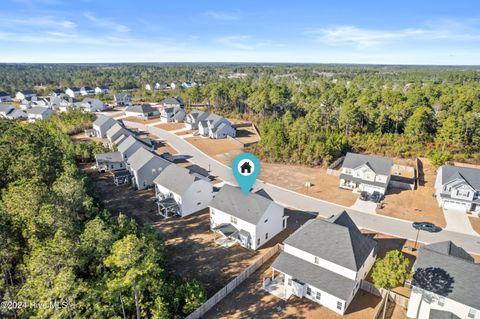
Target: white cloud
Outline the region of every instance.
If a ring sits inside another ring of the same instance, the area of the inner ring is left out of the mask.
[[[84,12],[84,17],[86,18],[97,26],[103,28],[109,29],[118,32],[125,33],[130,31],[130,29],[128,26],[114,22],[113,20],[106,18],[98,18],[93,14],[89,12]]]
[[[242,14],[238,11],[214,11],[210,10],[210,11],[205,12],[205,15],[209,17],[217,20],[230,21],[236,20],[240,20]]]
[[[229,36],[225,36],[217,39],[217,42],[225,46],[232,48],[243,50],[250,50],[254,49],[254,45],[247,43],[247,41],[251,40],[251,37],[247,35],[231,35]]]
[[[55,17],[43,16],[45,17],[31,17],[28,19],[21,19],[15,18],[1,17],[0,21],[0,25],[4,27],[26,27],[47,28],[51,28],[69,30],[75,29],[78,25],[76,23],[70,20],[53,18]]]

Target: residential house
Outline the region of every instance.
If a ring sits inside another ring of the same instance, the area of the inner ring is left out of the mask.
[[[18,91],[15,96],[17,100],[21,101],[26,99],[29,100],[33,97],[37,96],[36,95],[36,93],[34,91],[30,90],[21,90],[23,91]]]
[[[106,109],[105,104],[101,101],[99,99],[91,98],[87,98],[82,101],[75,103],[75,106],[80,108],[84,110],[86,112],[100,112]]]
[[[10,105],[0,104],[0,117],[6,118],[7,114],[8,114],[14,110],[15,108],[14,106]]]
[[[109,152],[107,153],[99,153],[95,155],[96,165],[97,169],[101,172],[110,171],[124,170],[126,166],[122,156],[119,152]]]
[[[435,185],[435,195],[438,202],[439,206],[444,208],[466,212],[475,212],[480,213],[480,169],[445,165],[438,169]]]
[[[140,148],[144,148],[147,150],[153,150],[153,146],[145,143],[142,140],[138,139],[132,135],[126,137],[122,142],[118,144],[117,149],[121,154],[123,159],[126,160],[131,156]]]
[[[82,96],[86,96],[95,95],[95,89],[89,86],[85,86],[80,88],[80,93]]]
[[[198,128],[199,123],[204,120],[208,117],[208,113],[198,110],[192,110],[187,116],[186,114],[185,122],[184,120],[186,129],[193,130],[197,130]]]
[[[128,158],[127,163],[127,168],[130,172],[132,177],[132,184],[136,189],[140,190],[144,189],[153,185],[153,181],[166,167],[172,163],[149,151],[144,148],[139,148],[135,153]]]
[[[32,108],[27,110],[28,121],[30,122],[34,122],[37,120],[45,120],[49,118],[52,114],[53,112],[50,108],[37,106],[36,107],[32,107]]]
[[[100,85],[102,86],[97,86],[95,89],[95,94],[107,94],[109,93],[109,89],[107,85]]]
[[[126,93],[116,93],[118,94],[114,94],[114,105],[119,106],[128,106],[132,104],[132,99],[130,94]]]
[[[190,80],[189,81],[183,82],[181,85],[183,89],[188,89],[193,87],[197,85],[198,84],[194,81]]]
[[[146,120],[150,118],[155,117],[160,115],[160,111],[156,108],[154,108],[149,104],[143,104],[139,105],[136,105],[130,106],[125,109],[125,115],[128,116],[132,116],[140,118]]]
[[[9,102],[11,102],[12,98],[11,99],[11,95],[6,92],[2,91],[0,91],[0,103]]]
[[[480,319],[480,294],[478,293],[480,285],[480,265],[474,263],[474,259],[463,249],[450,241],[445,241],[427,245],[420,248],[417,258],[413,267],[414,273],[412,284],[412,292],[409,299],[407,314],[408,318],[425,319],[457,318]]]
[[[164,108],[175,107],[184,108],[185,106],[184,102],[183,101],[180,97],[176,96],[177,97],[173,97],[165,99],[162,102]]]
[[[106,131],[106,136],[108,140],[111,144],[117,144],[118,146],[118,138],[120,138],[123,134],[126,138],[127,137],[134,134],[133,133],[124,127],[118,122],[114,124]]]
[[[173,89],[175,89],[177,86],[176,82],[171,82],[170,84],[170,88]]]
[[[66,93],[69,97],[74,98],[81,95],[80,89],[77,87],[70,87],[72,88],[67,88],[65,91],[65,95]]]
[[[93,129],[96,133],[96,136],[100,138],[106,138],[107,136],[107,131],[114,125],[118,123],[116,120],[108,116],[102,115],[100,115],[93,123]]]
[[[170,122],[174,122],[178,123],[183,121],[185,116],[185,112],[184,109],[177,107],[167,107],[162,110],[161,115],[161,121],[164,122],[168,123]]]
[[[213,186],[208,179],[195,173],[196,172],[173,164],[166,167],[154,180],[156,195],[156,199],[160,214],[166,218],[177,215],[183,217],[207,208],[213,197]]]
[[[165,82],[157,83],[159,82],[157,82],[154,87],[155,90],[164,90],[168,88],[169,88],[169,84]]]
[[[393,161],[387,158],[353,153],[347,153],[342,166],[340,177],[340,187],[354,190],[363,191],[372,194],[374,191],[384,195],[390,182],[391,172]]]
[[[255,250],[262,246],[276,235],[286,228],[287,224],[287,216],[284,215],[284,208],[267,197],[257,193],[248,193],[246,196],[240,188],[225,184],[211,202],[209,206],[210,210],[211,230],[222,235],[216,242],[227,247],[237,242],[244,247]]]
[[[344,314],[374,263],[376,256],[376,242],[372,239],[361,233],[348,214],[345,211],[326,220],[312,219],[308,221],[284,241],[284,249],[272,264],[272,277],[264,283],[264,288],[268,290],[272,287],[280,287],[280,297],[288,299],[292,294],[301,298],[305,297],[341,315]]]
[[[151,89],[151,85],[150,84],[146,84],[145,86],[145,90],[146,90],[150,91]]]
[[[63,92],[64,91],[59,88],[56,88],[52,89],[52,90],[50,94],[50,96],[55,97],[60,96],[65,93]]]
[[[4,117],[10,120],[20,120],[27,119],[28,117],[27,113],[22,110],[16,109],[16,108],[9,113]]]
[[[226,136],[236,137],[236,131],[228,120],[221,116],[215,114],[211,114],[204,120],[199,122],[198,128],[200,134],[204,136],[208,136],[214,139],[226,138]]]

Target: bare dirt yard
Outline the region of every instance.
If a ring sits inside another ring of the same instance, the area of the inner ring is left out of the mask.
[[[346,206],[350,206],[355,203],[357,196],[349,190],[339,188],[339,181],[338,177],[328,175],[325,168],[321,167],[309,167],[297,165],[262,163],[259,179],[309,196]],[[310,182],[312,186],[308,188],[304,186],[306,182]]]
[[[72,135],[70,135],[71,140],[74,142],[82,142],[91,141],[104,144],[102,143],[106,142],[101,138],[94,136],[93,137],[91,136],[86,135],[84,132],[82,132]]]
[[[185,131],[176,132],[175,134],[180,136],[185,135],[191,134],[195,131],[193,130],[183,130]]]
[[[185,128],[184,123],[163,123],[155,125],[155,127],[168,131],[178,130],[184,128]],[[158,120],[157,121],[158,123]]]
[[[249,126],[250,127],[241,127],[237,128],[236,132],[236,136],[235,139],[239,141],[245,145],[250,145],[259,141],[259,139],[253,127]]]
[[[446,224],[443,212],[436,200],[432,195],[435,191],[434,187],[436,176],[436,169],[427,159],[421,158],[423,168],[419,175],[422,181],[416,190],[411,190],[389,189],[384,199],[382,200],[383,208],[377,209],[377,213],[380,214],[411,221],[424,221],[431,222],[440,227],[444,228]]]
[[[145,124],[149,124],[158,122],[160,120],[160,116],[155,116],[148,119],[144,119],[132,116],[131,117],[127,117],[122,119],[122,120],[127,121],[139,123]]]
[[[271,276],[271,269],[270,267],[276,256],[274,256],[258,270],[244,282],[240,285],[228,296],[210,310],[204,317],[208,319],[221,318],[308,318],[335,319],[339,318],[354,319],[371,319],[377,309],[380,305],[380,298],[372,295],[360,290],[350,305],[345,315],[341,316],[326,308],[305,298],[300,298],[293,296],[285,301],[274,296],[261,289],[263,279]],[[392,319],[402,319],[406,318],[401,311]]]
[[[473,229],[479,234],[480,234],[480,217],[475,217],[469,216],[469,219]]]
[[[244,151],[241,147],[226,139],[211,139],[199,136],[195,136],[184,139],[208,155],[214,158],[224,164],[230,166],[232,161],[234,157]]]

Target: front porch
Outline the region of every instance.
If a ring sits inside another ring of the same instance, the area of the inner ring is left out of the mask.
[[[272,276],[265,279],[262,283],[262,289],[279,298],[286,301],[290,298],[293,293],[291,289],[288,289],[285,285],[285,276],[283,273],[276,271],[272,267]]]

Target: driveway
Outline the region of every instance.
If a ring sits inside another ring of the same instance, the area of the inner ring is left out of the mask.
[[[415,240],[417,232],[411,227],[411,222],[381,215],[366,213],[343,206],[313,198],[296,192],[257,180],[254,186],[255,189],[262,188],[277,202],[287,207],[292,207],[304,211],[318,212],[320,216],[327,217],[345,210],[348,212],[356,224],[361,228],[365,228],[394,236]],[[130,122],[126,121],[125,125],[149,131],[152,134],[156,135],[163,139],[182,154],[186,154],[191,156],[190,161],[202,167],[210,167],[212,174],[233,185],[237,185],[232,172],[231,168],[211,158],[189,143],[178,136],[167,131],[140,123]],[[450,240],[456,244],[461,246],[469,252],[473,254],[480,255],[480,236],[446,230],[436,233],[425,233],[420,236],[419,241],[426,243],[432,243],[441,241]]]
[[[463,211],[460,211],[452,209],[448,209],[444,208],[443,210],[445,218],[447,224],[445,229],[451,231],[455,232],[459,232],[472,235],[478,235],[473,229],[467,214]]]
[[[377,205],[379,204],[369,201],[362,200],[359,198],[357,198],[356,202],[350,207],[351,209],[366,213],[372,214],[376,214]]]

